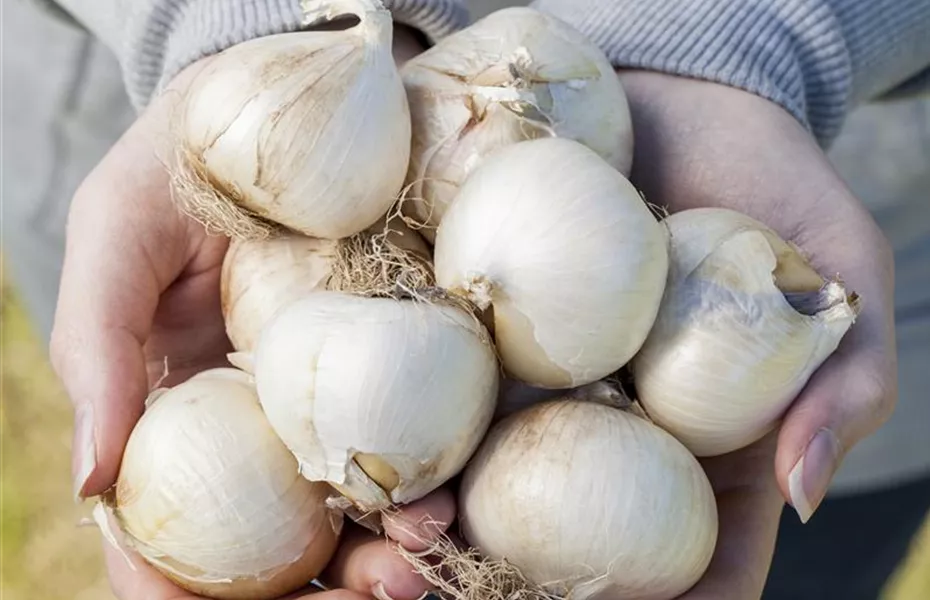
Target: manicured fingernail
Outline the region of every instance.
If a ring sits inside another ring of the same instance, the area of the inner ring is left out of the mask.
[[[73,461],[74,493],[77,500],[82,499],[85,486],[96,467],[96,446],[94,428],[93,406],[88,404],[78,407],[75,413],[75,424],[73,448]]]
[[[383,583],[379,581],[372,586],[372,596],[377,600],[395,600],[390,596],[389,596],[385,590]]]
[[[841,446],[833,432],[825,428],[818,431],[809,444],[803,455],[790,472],[788,480],[792,504],[802,523],[807,523],[822,501],[826,494],[831,481],[839,465]]]

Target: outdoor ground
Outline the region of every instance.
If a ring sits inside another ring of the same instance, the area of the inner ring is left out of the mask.
[[[69,450],[71,435],[71,409],[46,359],[44,348],[39,344],[9,283],[4,282],[1,299],[0,372],[0,426],[2,433],[2,476],[0,480],[0,498],[2,502],[2,565],[0,569],[0,600],[112,600],[102,566],[98,532],[93,527],[78,527],[88,510],[73,501],[70,481]],[[883,600],[930,600],[930,525],[929,521],[908,560]]]

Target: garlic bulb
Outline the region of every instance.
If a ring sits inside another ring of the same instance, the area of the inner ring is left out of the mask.
[[[279,309],[313,292],[326,289],[333,271],[333,265],[339,254],[339,246],[346,241],[325,240],[289,233],[270,238],[255,240],[233,239],[224,260],[221,279],[221,305],[227,332],[234,348],[239,351],[249,352],[253,350],[263,327]],[[386,242],[399,248],[415,252],[426,259],[430,258],[430,250],[419,235],[405,226],[401,220],[391,220],[389,225],[383,219],[367,230],[367,235],[383,235]]]
[[[464,537],[488,558],[505,559],[520,570],[527,579],[551,593],[574,600],[663,600],[673,598],[690,588],[703,574],[712,558],[717,536],[717,514],[713,491],[697,460],[674,438],[639,416],[595,402],[576,400],[555,400],[518,412],[494,426],[464,472],[459,504]]]
[[[671,238],[669,286],[651,335],[632,364],[639,398],[652,419],[683,442],[697,457],[724,454],[750,444],[769,432],[814,372],[836,348],[857,314],[857,299],[836,282],[825,282],[805,261],[801,254],[766,226],[745,215],[727,209],[705,208],[682,211],[665,219]]]
[[[548,14],[526,7],[513,7],[497,11],[469,27],[440,41],[437,45],[405,64],[401,71],[409,100],[413,129],[413,139],[407,183],[412,185],[410,196],[418,200],[404,204],[416,219],[434,226],[438,225],[463,182],[486,155],[508,144],[541,137],[557,136],[576,140],[593,149],[611,165],[627,175],[631,167],[633,136],[627,99],[613,68],[601,50],[568,24]]]
[[[403,86],[392,56],[392,18],[378,0],[320,0],[306,3],[318,9],[306,17],[354,14],[361,20],[355,27],[342,31],[307,31],[262,37],[233,46],[214,57],[192,83],[181,107],[181,159],[175,179],[176,195],[183,210],[207,226],[238,237],[264,237],[271,221],[316,238],[338,239],[363,231],[387,211],[401,189],[408,162],[411,136],[409,111]]]
[[[311,483],[300,477],[295,460],[276,436],[263,415],[250,376],[232,369],[208,370],[171,389],[154,391],[147,409],[133,431],[127,444],[112,502],[115,515],[132,548],[178,585],[192,592],[214,598],[258,600],[276,598],[305,585],[321,572],[336,549],[342,517],[327,508],[324,502],[332,492],[326,484]]]
[[[491,308],[496,342],[505,370],[512,377],[538,387],[569,388],[595,381],[621,368],[642,345],[657,313],[667,275],[667,237],[630,182],[582,144],[557,137],[516,143],[497,152],[471,175],[439,227],[434,253],[437,283],[453,293],[464,296],[481,308]]]
[[[378,298],[368,298],[334,292],[319,292],[292,304],[277,314],[263,331],[254,356],[254,371],[262,406],[277,434],[297,457],[302,472],[309,480],[329,482],[365,512],[419,499],[459,472],[480,441],[492,418],[498,385],[498,370],[492,347],[476,320],[456,307]]]

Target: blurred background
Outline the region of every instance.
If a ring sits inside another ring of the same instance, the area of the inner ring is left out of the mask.
[[[32,0],[2,0],[2,174],[3,223],[2,238],[2,294],[0,316],[0,401],[2,537],[0,552],[0,599],[5,600],[110,600],[96,528],[80,526],[90,509],[74,502],[70,480],[71,407],[47,361],[47,343],[60,265],[61,236],[70,194],[134,117],[127,105],[115,60],[108,50],[72,24],[38,9]],[[878,205],[892,193],[923,194],[930,201],[930,150],[914,133],[916,127],[930,127],[930,102],[925,98],[883,106],[871,106],[858,110],[830,155],[862,199]],[[885,600],[930,600],[930,525],[928,521],[885,592]],[[908,161],[880,161],[881,149],[915,145]],[[471,0],[472,14],[480,16],[499,3],[491,0]],[[894,189],[900,182],[912,187],[906,190]],[[30,255],[29,268],[18,258]],[[856,142],[864,138],[872,141],[867,146]]]

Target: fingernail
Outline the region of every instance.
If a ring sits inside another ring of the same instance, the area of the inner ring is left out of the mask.
[[[372,586],[372,596],[377,600],[395,600],[390,596],[389,596],[385,590],[383,583],[379,581]]]
[[[96,466],[96,446],[94,428],[93,406],[88,404],[78,407],[75,413],[75,426],[73,448],[73,471],[75,500],[80,501],[83,497],[84,488]]]
[[[837,438],[831,430],[825,428],[818,431],[808,445],[804,453],[790,472],[788,480],[791,501],[802,523],[807,523],[824,498],[839,463],[841,447]]]

